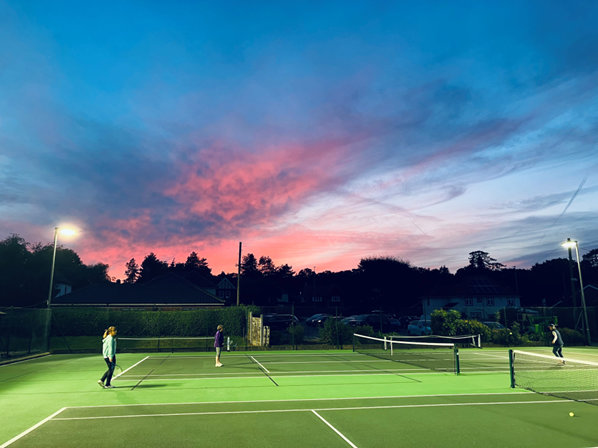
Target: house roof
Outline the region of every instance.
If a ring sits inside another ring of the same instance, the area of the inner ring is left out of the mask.
[[[462,297],[481,297],[504,296],[518,296],[509,287],[497,283],[488,277],[483,275],[463,277],[459,282],[447,287],[446,285],[442,289],[442,293],[433,293],[429,296],[434,296],[453,297],[457,296]]]
[[[168,273],[145,283],[137,284],[127,284],[107,283],[90,285],[73,291],[68,294],[53,299],[53,305],[100,305],[104,306],[109,305],[119,306],[126,305],[172,305],[217,306],[223,305],[224,301],[205,289],[197,286],[188,280],[176,274]]]

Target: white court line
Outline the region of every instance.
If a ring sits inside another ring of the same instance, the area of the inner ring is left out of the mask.
[[[269,374],[270,372],[258,361],[252,356],[250,358],[262,368],[265,372]]]
[[[346,442],[353,448],[357,448],[358,447],[354,444],[331,424],[319,414],[314,410],[312,408],[311,412],[313,413],[329,427]]]
[[[35,360],[42,358],[48,357],[52,356],[52,354],[48,352],[49,353],[44,353],[34,356],[29,357],[22,359],[18,359],[13,361],[9,360],[4,361],[0,363],[0,367],[8,366]]]
[[[44,419],[20,434],[14,437],[0,446],[0,448],[4,448],[10,445],[20,439],[48,421],[52,419],[66,409],[68,409],[65,406],[53,414]]]
[[[376,370],[377,373],[366,373],[362,374],[340,373],[331,372],[326,374],[318,374],[312,375],[308,374],[300,375],[292,375],[279,372],[271,374],[272,377],[285,379],[290,378],[322,378],[345,377],[366,377],[385,376],[396,377],[399,375],[405,377],[409,374],[426,375],[455,375],[449,372],[401,371],[394,372],[392,371],[382,371]],[[132,381],[144,379],[144,382],[155,381],[179,381],[183,380],[188,381],[212,381],[236,379],[250,379],[263,378],[263,375],[259,376],[240,376],[216,377],[197,377],[175,378],[169,377],[163,378],[152,376],[133,376],[119,379],[122,381]],[[488,374],[497,372],[474,372],[472,373]]]
[[[317,398],[291,399],[250,400],[222,401],[191,402],[151,403],[114,404],[106,405],[96,405],[74,406],[67,407],[66,409],[72,409],[114,407],[156,406],[183,405],[223,404],[243,404],[293,402],[334,401],[347,400],[367,400],[390,399],[413,398],[457,397],[460,396],[472,396],[523,395],[532,395],[536,393],[525,390],[515,392],[473,393],[443,394],[407,395],[376,396],[354,397],[339,397]]]
[[[280,376],[284,376],[304,374],[333,374],[356,375],[364,374],[370,372],[382,374],[397,373],[417,373],[444,374],[453,372],[432,372],[428,369],[419,368],[405,369],[407,368],[395,369],[370,369],[348,370],[333,370],[289,371],[279,370],[274,372],[270,372],[256,360],[257,364],[269,373]],[[242,378],[255,373],[249,372],[242,374],[235,372],[223,372],[221,373],[199,373],[177,374],[172,373],[168,374],[134,375],[130,375],[127,379],[140,378],[158,378],[163,377],[167,378],[178,377],[182,377],[177,379],[192,378],[197,377],[201,378],[218,377],[218,379],[235,375]]]
[[[315,409],[305,408],[296,408],[292,409],[279,409],[228,411],[215,411],[193,412],[171,413],[149,414],[108,415],[104,416],[74,417],[62,417],[54,418],[55,421],[101,420],[128,418],[163,417],[193,416],[212,415],[228,415],[277,413],[300,412],[313,412]],[[355,406],[351,407],[321,408],[316,408],[319,412],[330,411],[347,411],[368,410],[391,409],[416,408],[448,407],[465,406],[486,406],[509,405],[534,404],[560,403],[573,402],[574,400],[559,399],[561,400],[511,401],[513,402],[485,402],[463,403],[410,404],[406,405]]]
[[[113,378],[116,379],[118,379],[117,378],[133,368],[143,362],[150,357],[148,356],[147,356],[136,363],[120,373]]]

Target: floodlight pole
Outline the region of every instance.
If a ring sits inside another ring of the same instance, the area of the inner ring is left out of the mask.
[[[239,242],[238,264],[237,282],[236,297],[236,303],[238,307],[240,303],[240,286],[241,266],[241,262],[242,246],[242,242]]]
[[[581,296],[581,301],[584,317],[585,337],[587,345],[591,345],[591,338],[585,298],[584,288],[583,284],[581,266],[580,262],[578,245],[578,241],[572,241],[569,237],[566,242],[562,245],[568,248],[575,247],[578,270],[580,288]]]
[[[55,268],[55,263],[57,247],[57,243],[58,233],[59,227],[54,227],[54,235],[53,252],[51,269],[49,289],[48,293],[47,302],[47,308],[50,308],[52,300],[54,274]]]

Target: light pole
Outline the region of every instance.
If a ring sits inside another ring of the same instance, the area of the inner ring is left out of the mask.
[[[584,319],[585,337],[587,345],[591,345],[591,338],[588,318],[586,306],[584,290],[580,260],[579,256],[578,241],[573,241],[569,238],[567,238],[567,241],[561,244],[561,246],[568,249],[575,248],[579,279],[580,288],[581,296],[581,302],[583,311]]]
[[[68,235],[74,235],[75,233],[74,229],[65,228],[61,228],[57,226],[54,229],[54,233],[53,252],[51,269],[49,289],[48,293],[47,302],[47,307],[50,308],[52,300],[53,292],[53,284],[55,267],[55,263],[57,247],[58,234],[59,232],[63,235],[67,236]]]

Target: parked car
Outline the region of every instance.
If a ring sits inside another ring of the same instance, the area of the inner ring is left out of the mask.
[[[367,314],[362,314],[360,315],[353,315],[342,319],[341,322],[343,324],[355,327],[366,325],[367,325]]]
[[[355,327],[366,325],[372,327],[375,331],[390,332],[400,331],[400,324],[398,320],[386,314],[378,313],[374,313],[372,314],[363,314],[350,316],[341,320],[342,323]]]
[[[483,324],[487,326],[491,329],[504,329],[505,327],[501,324],[497,322],[491,321],[484,321]]]
[[[298,323],[299,319],[295,316],[291,314],[282,314],[270,313],[268,314],[263,314],[263,325],[269,326],[271,330],[280,330],[285,329],[289,327]]]
[[[432,334],[431,327],[431,321],[427,320],[423,320],[415,320],[409,323],[408,328],[408,334],[417,336],[428,335]]]
[[[305,323],[310,326],[322,326],[327,319],[331,317],[331,315],[330,314],[322,313],[318,313],[306,319]]]

